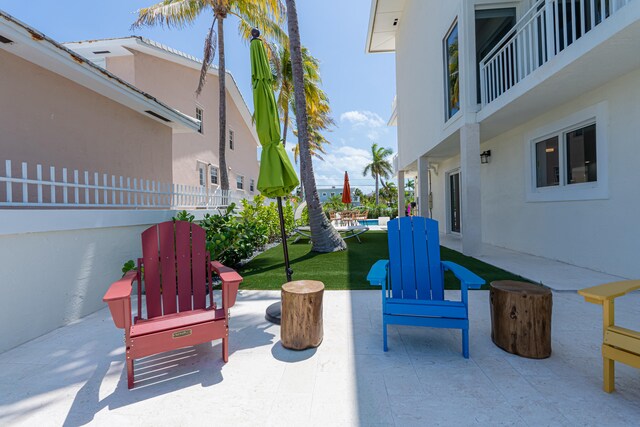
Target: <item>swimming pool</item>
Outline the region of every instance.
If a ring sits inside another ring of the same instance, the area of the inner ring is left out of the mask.
[[[358,221],[361,225],[366,226],[376,226],[379,224],[378,219],[369,219],[365,220],[360,220]]]

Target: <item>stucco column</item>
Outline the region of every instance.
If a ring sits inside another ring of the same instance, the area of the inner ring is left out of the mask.
[[[465,255],[480,255],[482,243],[481,198],[480,167],[481,167],[480,150],[480,136],[479,123],[465,124],[460,130],[461,200],[461,216],[462,250]]]
[[[425,156],[420,156],[418,159],[418,172],[416,194],[418,201],[419,216],[430,217],[429,212],[429,184],[428,180],[429,170],[429,159]]]
[[[405,182],[404,171],[398,171],[397,174],[398,201],[398,216],[401,217],[405,215]]]

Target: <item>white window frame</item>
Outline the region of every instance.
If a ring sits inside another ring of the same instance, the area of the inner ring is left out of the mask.
[[[204,165],[200,165],[198,166],[199,186],[201,187],[205,187],[206,185],[206,178],[205,167]]]
[[[461,174],[461,168],[459,166],[445,172],[445,189],[444,187],[445,195],[445,223],[446,227],[445,234],[456,236],[462,236],[462,231],[458,232],[452,230],[451,216],[451,196],[450,175]],[[459,210],[461,218],[460,217],[461,230],[463,230],[462,217],[463,202],[462,191],[462,181],[460,178],[460,205]]]
[[[219,179],[220,181],[219,172],[219,168],[216,166],[211,165],[210,168],[209,179],[210,185],[219,185]],[[216,178],[216,182],[215,183],[212,181],[213,175],[214,177],[213,173],[214,169],[216,171],[215,178]]]
[[[254,179],[250,179],[249,190],[252,194],[255,190],[255,181]]]
[[[525,184],[526,202],[543,202],[609,199],[608,170],[608,130],[609,126],[608,107],[606,101],[567,116],[557,121],[536,129],[525,135],[525,167],[526,175]],[[566,145],[566,134],[593,124],[596,124],[597,181],[571,184],[567,184]],[[560,185],[537,187],[536,166],[536,143],[555,136],[558,137],[560,176]]]
[[[229,128],[229,148],[230,150],[234,150],[235,142],[235,133],[233,129]]]
[[[240,190],[245,191],[244,188],[244,176],[240,175],[237,175],[236,180],[236,184],[237,190]]]
[[[462,105],[462,100],[461,96],[462,90],[461,72],[460,51],[460,32],[461,28],[459,25],[459,20],[457,15],[446,32],[444,37],[442,40],[443,56],[444,74],[444,122],[447,124],[461,115]],[[449,85],[448,51],[447,40],[456,26],[458,30],[458,77],[459,81],[458,92],[458,96],[459,100],[458,109],[454,114],[450,114]]]

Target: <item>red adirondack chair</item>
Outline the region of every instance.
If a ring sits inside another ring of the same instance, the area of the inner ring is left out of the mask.
[[[242,277],[233,270],[215,261],[211,261],[205,245],[205,230],[198,225],[183,221],[169,221],[151,227],[142,233],[142,246],[143,258],[138,259],[138,269],[127,273],[124,277],[112,284],[102,300],[108,303],[115,326],[125,330],[126,362],[129,389],[134,386],[134,359],[215,340],[222,338],[223,361],[228,362],[229,308],[235,304],[237,293]],[[222,307],[215,306],[212,279],[214,272],[222,279]],[[138,315],[132,320],[131,293],[134,280],[138,282]],[[142,318],[142,280],[146,291],[146,318]],[[209,306],[206,301],[207,288],[209,292]]]

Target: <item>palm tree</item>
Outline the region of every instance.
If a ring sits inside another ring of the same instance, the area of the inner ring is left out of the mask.
[[[390,206],[394,204],[394,201],[397,201],[398,193],[398,189],[393,182],[381,180],[380,197]]]
[[[346,244],[339,234],[331,225],[322,208],[317,191],[310,148],[309,127],[305,94],[304,73],[302,58],[300,34],[295,0],[286,0],[289,35],[294,92],[297,129],[300,153],[301,177],[307,197],[306,198],[310,221],[311,233],[314,237],[312,244],[312,251],[321,252],[332,252],[346,249]]]
[[[391,164],[387,158],[393,154],[392,150],[384,147],[379,147],[377,143],[373,143],[371,148],[372,154],[372,162],[365,167],[363,171],[363,177],[370,173],[375,180],[375,200],[376,206],[379,205],[379,182],[380,178],[388,179],[392,172],[392,168]]]
[[[251,28],[259,27],[264,37],[280,41],[286,40],[286,36],[281,27],[284,21],[285,7],[281,0],[164,0],[157,4],[138,10],[138,17],[132,27],[151,26],[155,25],[166,26],[170,28],[183,28],[192,24],[201,13],[213,11],[213,21],[205,40],[203,63],[196,93],[200,94],[204,86],[209,69],[215,55],[217,38],[219,93],[219,157],[220,185],[223,190],[229,190],[228,169],[226,165],[226,72],[224,42],[224,20],[230,15],[237,17],[239,21],[239,35],[248,42],[251,38]]]
[[[334,124],[333,120],[330,116],[329,100],[325,92],[320,89],[321,80],[319,70],[319,61],[311,55],[306,47],[301,48],[304,76],[304,80],[310,138],[310,149],[312,155],[323,161],[322,154],[327,154],[324,145],[331,143],[320,133]],[[277,69],[277,88],[278,94],[277,101],[279,112],[283,122],[283,144],[286,144],[288,129],[292,125],[290,113],[292,110],[295,115],[295,102],[290,50],[286,45],[278,48],[278,56],[271,59]],[[298,162],[300,152],[299,143],[294,146],[294,161]],[[292,132],[297,136],[297,129]]]

